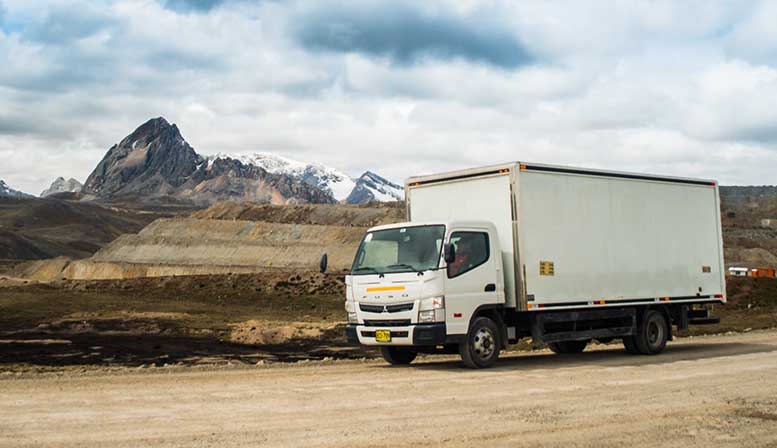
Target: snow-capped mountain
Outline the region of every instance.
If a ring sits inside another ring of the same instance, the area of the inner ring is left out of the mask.
[[[367,171],[357,180],[354,188],[346,199],[347,203],[357,204],[377,201],[378,202],[384,202],[399,201],[404,199],[404,193],[403,188],[374,173]]]
[[[372,173],[367,173],[357,180],[342,172],[320,164],[300,162],[272,154],[264,153],[234,155],[220,154],[208,157],[201,156],[185,141],[176,125],[159,116],[146,122],[118,143],[112,146],[87,179],[81,191],[88,197],[107,199],[121,197],[138,198],[145,200],[164,197],[204,204],[222,201],[248,201],[277,204],[308,203],[362,203],[372,201],[396,200],[402,197],[401,188]]]
[[[0,197],[28,198],[32,197],[32,196],[22,192],[13,189],[9,186],[2,180],[0,178]]]
[[[271,173],[290,177],[320,189],[331,194],[336,201],[354,204],[363,203],[374,201],[382,202],[402,200],[404,197],[403,188],[371,172],[365,172],[359,179],[354,179],[339,170],[316,163],[306,163],[269,153],[261,153],[231,155],[222,153],[208,157],[209,161],[220,159],[228,159],[237,160],[244,164],[259,167]]]
[[[71,192],[80,192],[83,186],[80,182],[75,179],[71,178],[66,180],[62,177],[58,177],[51,185],[49,188],[40,193],[40,197],[45,197],[53,194]]]

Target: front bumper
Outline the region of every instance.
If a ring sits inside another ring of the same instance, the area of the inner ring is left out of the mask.
[[[368,327],[364,325],[360,325],[350,324],[346,326],[346,337],[349,343],[370,346],[432,346],[444,344],[446,341],[446,328],[445,323],[437,323],[433,324],[422,324],[397,327]],[[391,342],[379,342],[375,340],[375,331],[379,329],[382,330],[386,329],[390,330],[392,335]]]

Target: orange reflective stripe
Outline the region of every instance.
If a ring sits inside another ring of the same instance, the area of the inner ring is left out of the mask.
[[[405,286],[385,286],[383,287],[369,287],[365,290],[368,292],[375,292],[394,291],[401,291],[405,290]]]

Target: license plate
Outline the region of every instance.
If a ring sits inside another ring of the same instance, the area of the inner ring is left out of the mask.
[[[390,342],[391,340],[391,331],[389,330],[376,330],[375,335],[375,340],[378,342]]]

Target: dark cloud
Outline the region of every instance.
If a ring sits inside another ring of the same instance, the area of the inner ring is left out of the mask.
[[[12,117],[4,114],[0,116],[0,135],[17,135],[30,133],[38,131],[39,129],[31,120],[27,121],[19,119],[19,117]]]
[[[736,130],[731,137],[732,137],[733,141],[741,141],[765,144],[768,146],[773,146],[777,141],[777,125],[763,125],[759,126],[749,126]]]
[[[532,63],[533,59],[529,52],[513,33],[495,18],[488,20],[425,13],[408,5],[392,3],[368,8],[356,8],[329,4],[296,17],[293,31],[296,39],[307,49],[313,51],[354,52],[389,58],[397,64],[412,64],[429,59],[445,60],[462,59],[508,69],[512,69]]]
[[[200,47],[180,45],[174,40],[144,39],[129,33],[127,24],[118,17],[108,15],[108,9],[91,8],[87,5],[83,8],[64,9],[60,7],[52,7],[39,17],[26,23],[19,31],[21,45],[35,44],[36,52],[19,53],[0,46],[0,65],[9,68],[0,72],[0,87],[8,87],[19,91],[52,93],[79,92],[89,89],[93,91],[134,92],[147,92],[151,89],[172,90],[170,81],[180,74],[223,72],[226,68],[225,53],[210,51]],[[78,41],[103,30],[108,30],[106,36],[88,44]]]

